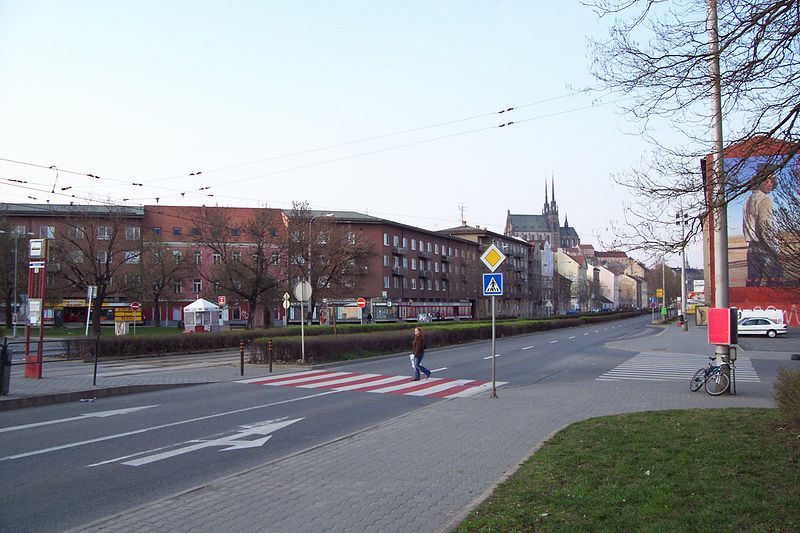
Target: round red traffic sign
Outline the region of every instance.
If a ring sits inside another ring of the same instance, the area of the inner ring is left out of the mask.
[[[356,301],[358,307],[360,308],[364,308],[366,304],[366,302],[364,298],[358,298]]]
[[[131,310],[136,311],[140,310],[141,306],[139,302],[132,302],[130,305]]]

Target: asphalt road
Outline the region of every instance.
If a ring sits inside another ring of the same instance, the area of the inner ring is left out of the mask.
[[[312,380],[277,387],[256,383],[227,382],[104,399],[96,402],[60,404],[0,413],[0,497],[3,503],[2,531],[49,531],[69,529],[178,491],[185,490],[340,438],[442,400],[428,395],[385,394],[315,388]],[[632,353],[604,348],[603,343],[632,336],[655,334],[646,324],[649,316],[591,326],[586,326],[496,340],[496,376],[499,396],[508,387],[590,381],[632,357]],[[491,381],[490,342],[427,351],[423,364],[434,371],[434,379]],[[407,356],[365,361],[325,370],[360,375],[410,376],[411,370]]]

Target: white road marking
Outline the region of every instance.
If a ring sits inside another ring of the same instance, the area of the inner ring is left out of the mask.
[[[575,337],[576,336],[572,336],[568,337],[568,339],[574,339]]]
[[[553,344],[559,342],[558,340],[554,340],[549,342],[551,343],[549,344]]]
[[[88,418],[103,418],[123,414],[127,414],[154,407],[158,405],[148,405],[150,406],[145,406],[98,412],[82,414],[78,416],[41,422],[22,425],[5,428],[0,429],[0,433],[20,430],[73,421],[82,420]]]
[[[448,367],[443,367],[431,370],[429,370],[433,373],[434,372],[438,372],[443,371],[448,369]]]
[[[337,393],[339,391],[327,391],[322,393],[266,404],[194,418],[140,429],[72,443],[22,453],[4,457],[0,457],[0,462],[34,456],[56,451],[115,439],[185,424],[238,413],[309,399]]]
[[[588,333],[585,333],[582,335],[586,336],[590,334],[591,333],[586,332]]]
[[[492,355],[485,357],[482,359],[487,360],[492,359]],[[495,354],[495,357],[500,357],[503,355],[501,354]]]
[[[522,350],[528,350],[534,348],[534,346],[529,346],[522,348]]]

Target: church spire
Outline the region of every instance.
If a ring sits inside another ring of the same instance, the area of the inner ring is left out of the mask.
[[[565,216],[565,220],[564,227],[569,227],[568,219],[568,215],[566,213]]]
[[[545,195],[544,208],[543,213],[545,214],[549,212],[548,189],[547,191],[546,177],[544,186],[545,190]]]
[[[552,191],[551,200],[551,211],[555,213],[557,213],[558,210],[556,201],[555,197],[554,180],[554,176],[555,175],[551,174],[551,187]]]

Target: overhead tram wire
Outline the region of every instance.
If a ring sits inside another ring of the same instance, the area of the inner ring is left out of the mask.
[[[225,186],[261,178],[315,167],[337,162],[424,144],[475,133],[543,119],[616,103],[626,98],[603,102],[596,102],[586,106],[536,116],[486,127],[421,140],[417,141],[326,160],[314,163],[264,173],[233,181],[226,182]],[[149,187],[173,193],[177,191],[182,199],[188,196],[206,198],[252,201],[252,198],[246,198],[222,195],[208,194],[196,195],[197,191],[211,189],[220,185],[206,186],[192,190],[183,190],[149,185]],[[137,183],[107,178],[81,172],[59,169],[62,172],[90,177],[122,184],[142,186],[147,181]],[[0,161],[3,161],[51,170],[49,166],[0,157]],[[125,201],[145,201],[156,198],[154,194],[149,196],[125,198]],[[481,116],[488,116],[535,105],[535,103],[486,114]],[[562,96],[549,99],[553,100],[566,97]],[[468,119],[460,119],[452,122],[458,122]],[[162,193],[157,198],[165,198]],[[360,141],[355,141],[347,144],[353,144]],[[388,134],[383,137],[392,135]]]
[[[452,120],[389,133],[382,134],[306,150],[275,156],[254,161],[230,165],[213,169],[155,179],[150,181],[159,181],[189,177],[194,175],[214,173],[278,160],[291,158],[353,145],[416,132],[440,127],[506,113],[536,105],[539,105],[575,96],[575,95],[587,92],[586,90],[577,90],[566,94],[520,105],[502,109],[497,111],[470,116]]]

